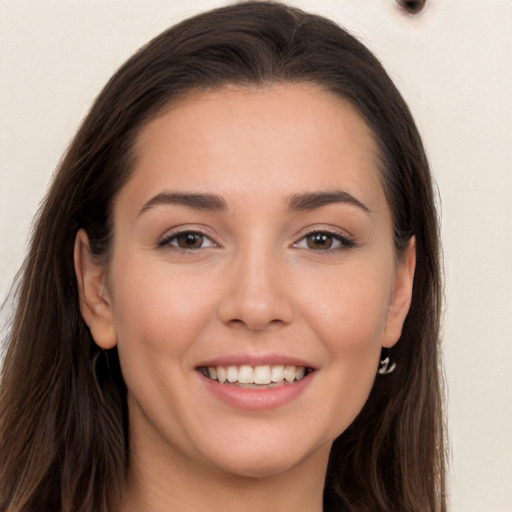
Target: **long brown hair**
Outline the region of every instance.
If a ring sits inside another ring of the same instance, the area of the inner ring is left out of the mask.
[[[23,266],[2,374],[0,399],[0,511],[114,512],[129,460],[126,393],[116,349],[100,351],[81,316],[73,260],[73,245],[78,229],[87,231],[94,254],[107,263],[112,235],[112,202],[132,171],[134,142],[142,127],[171,102],[195,90],[211,90],[230,84],[264,87],[277,82],[309,83],[318,85],[350,101],[371,128],[380,149],[380,176],[393,215],[395,248],[399,257],[413,234],[416,240],[417,261],[412,303],[400,340],[392,351],[398,367],[392,375],[377,378],[367,403],[352,425],[335,441],[330,458],[324,494],[325,510],[368,512],[383,511],[445,512],[444,443],[438,345],[441,289],[437,216],[429,167],[418,132],[409,110],[382,66],[367,48],[333,22],[278,3],[249,2],[214,10],[187,20],[156,37],[123,65],[104,88],[86,117],[59,168],[33,229],[30,250]]]

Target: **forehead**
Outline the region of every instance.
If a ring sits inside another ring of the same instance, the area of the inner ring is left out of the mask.
[[[288,196],[292,193],[343,188],[357,195],[363,195],[370,204],[382,193],[378,169],[377,147],[372,132],[350,103],[314,85],[298,84],[277,84],[264,88],[225,87],[214,91],[196,93],[171,106],[142,129],[136,141],[136,163],[131,187],[140,195],[150,196],[160,192],[162,187],[180,190],[206,190],[228,196],[248,197],[260,192],[269,196]]]

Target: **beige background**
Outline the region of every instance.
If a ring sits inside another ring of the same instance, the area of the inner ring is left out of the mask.
[[[392,0],[294,0],[289,3],[332,17],[363,39],[381,59],[409,103],[419,124],[440,190],[446,273],[445,357],[448,393],[448,415],[452,462],[450,474],[451,510],[458,512],[512,512],[512,203],[512,0],[432,0],[420,17],[408,17],[399,12]],[[0,302],[5,299],[14,275],[23,258],[32,218],[43,196],[51,174],[90,103],[116,68],[143,43],[171,24],[198,11],[227,3],[220,0],[156,1],[150,0],[0,0]],[[3,322],[9,310],[8,302],[2,313]]]

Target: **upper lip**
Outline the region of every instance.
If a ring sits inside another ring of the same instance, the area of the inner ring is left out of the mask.
[[[258,366],[262,366],[266,365],[270,366],[277,365],[281,365],[301,367],[316,369],[315,365],[299,357],[283,354],[258,354],[254,353],[248,354],[239,354],[241,353],[218,356],[203,361],[196,367],[239,366],[243,365]]]

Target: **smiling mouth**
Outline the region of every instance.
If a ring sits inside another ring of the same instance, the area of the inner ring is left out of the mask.
[[[287,365],[261,365],[257,366],[245,365],[231,365],[227,366],[204,366],[197,368],[205,377],[223,384],[228,384],[251,388],[271,387],[289,384],[300,381],[314,370],[308,367]]]

